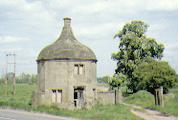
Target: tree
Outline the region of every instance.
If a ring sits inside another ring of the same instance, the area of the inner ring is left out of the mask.
[[[132,21],[129,23],[125,24],[122,30],[117,33],[114,37],[120,39],[119,50],[118,52],[112,54],[112,59],[116,61],[117,61],[117,67],[115,70],[115,74],[117,74],[121,73],[127,77],[127,84],[128,88],[134,92],[138,92],[137,91],[136,87],[138,83],[133,74],[133,72],[142,61],[148,57],[150,57],[154,59],[161,59],[163,55],[164,48],[163,44],[158,44],[155,39],[151,38],[146,36],[145,33],[147,31],[148,25],[141,21]]]
[[[16,82],[19,83],[24,83],[27,84],[25,83],[32,84],[36,84],[37,80],[37,75],[33,74],[27,74],[23,73],[19,75],[16,77]]]
[[[156,88],[160,88],[160,86],[163,86],[164,93],[166,93],[168,92],[168,88],[172,88],[175,85],[177,78],[175,70],[171,68],[169,64],[167,62],[154,60],[153,59],[149,59],[138,65],[138,66],[134,72],[133,73],[134,75],[137,79],[139,81],[136,87],[138,87],[135,89],[142,90],[146,90],[154,94]]]
[[[120,87],[123,82],[124,84],[125,79],[126,81],[126,76],[121,73],[117,74],[113,75],[114,76],[110,78],[108,82],[112,90],[115,89],[119,89],[119,87]]]
[[[110,76],[105,76],[97,78],[97,82],[100,83],[102,83],[107,84],[110,78]]]

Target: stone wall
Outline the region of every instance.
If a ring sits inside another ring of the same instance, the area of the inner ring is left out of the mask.
[[[122,98],[121,91],[119,90],[115,90],[115,91],[101,92],[97,92],[97,101],[98,103],[106,105],[107,104],[117,104],[122,102]]]
[[[111,91],[109,92],[97,92],[97,101],[98,103],[106,105],[107,104],[115,104],[115,92]]]

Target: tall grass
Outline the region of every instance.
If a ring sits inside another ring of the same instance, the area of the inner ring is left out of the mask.
[[[16,87],[16,94],[14,97],[12,94],[12,86],[10,83],[8,86],[8,93],[6,96],[4,93],[4,89],[3,85],[0,85],[0,106],[10,106],[14,108],[30,109],[31,105],[31,101],[32,93],[35,89],[36,87],[36,85],[22,84],[17,84]]]

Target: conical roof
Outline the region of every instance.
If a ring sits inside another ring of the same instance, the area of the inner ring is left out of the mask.
[[[70,27],[71,19],[69,18],[64,18],[64,26],[60,36],[54,43],[48,46],[43,49],[42,50],[39,55],[37,59],[37,61],[50,60],[55,60],[59,59],[60,60],[86,60],[97,61],[94,53],[91,49],[86,46],[82,44],[77,40],[73,34],[71,26]]]

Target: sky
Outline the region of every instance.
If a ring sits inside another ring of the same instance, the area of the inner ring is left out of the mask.
[[[156,39],[160,43],[164,44],[165,48],[163,60],[168,61],[178,74],[178,41],[177,43],[178,35],[178,0],[0,0],[0,70],[1,75],[5,74],[6,54],[15,52],[17,65],[16,66],[16,70],[17,74],[23,73],[37,73],[37,67],[36,60],[39,53],[45,46],[54,42],[59,36],[63,26],[63,17],[69,17],[72,19],[71,24],[75,37],[82,43],[91,48],[95,53],[97,57],[97,76],[99,77],[107,75],[113,75],[116,67],[116,61],[111,60],[111,53],[118,51],[119,39],[113,39],[114,34],[121,30],[125,23],[135,20],[141,20],[150,25],[146,34],[148,36]],[[8,70],[9,72],[13,70],[11,65],[9,65]],[[12,57],[9,57],[9,62],[12,62]]]

